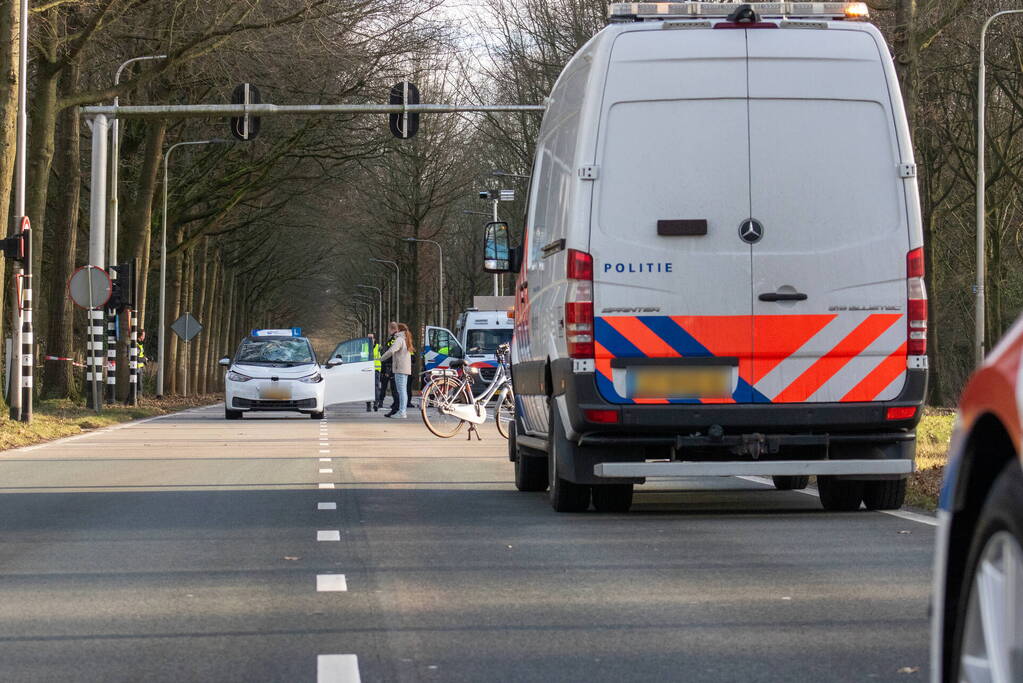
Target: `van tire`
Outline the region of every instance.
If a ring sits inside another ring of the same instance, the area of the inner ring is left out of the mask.
[[[225,419],[230,420],[235,420],[242,419],[243,411],[229,409],[225,407]]]
[[[548,489],[548,466],[545,456],[531,450],[527,453],[524,449],[517,447],[517,419],[510,424],[508,444],[510,459],[514,462],[515,482],[517,490],[525,492],[541,492]]]
[[[559,414],[554,401],[550,399],[549,404],[548,437],[548,495],[551,506],[556,512],[584,512],[589,508],[591,493],[589,485],[583,485],[568,481],[558,476],[558,458],[560,454],[570,460],[578,446],[566,438]]]
[[[868,510],[896,510],[903,506],[905,499],[907,484],[907,478],[895,480],[877,480],[864,482],[863,495],[863,502]]]
[[[817,479],[820,501],[825,510],[832,511],[854,511],[859,509],[863,498],[864,481],[838,479],[833,476],[819,476]]]
[[[776,489],[785,491],[790,490],[798,490],[805,489],[809,484],[809,475],[772,475],[773,483]]]
[[[313,412],[309,414],[310,418],[316,420],[322,420],[324,417],[325,413],[324,411],[320,411],[318,412]]]
[[[592,485],[592,499],[594,507],[598,512],[607,513],[625,513],[630,510],[633,500],[634,484],[610,484],[606,485]]]

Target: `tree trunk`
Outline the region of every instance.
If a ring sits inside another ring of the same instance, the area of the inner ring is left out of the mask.
[[[75,109],[66,109],[60,113],[58,123],[60,146],[60,153],[56,161],[56,170],[61,188],[54,213],[55,218],[48,261],[50,280],[54,283],[66,283],[74,270],[77,238],[79,228],[81,175],[80,158],[80,119]],[[62,358],[70,358],[73,354],[73,307],[63,287],[51,286],[46,293],[48,321],[45,334],[47,355]],[[79,393],[72,361],[58,360],[47,360],[44,366],[42,398],[78,398]],[[62,92],[72,92],[78,87],[80,64],[76,59],[65,72],[61,84]]]
[[[182,255],[182,279],[179,291],[179,315],[192,312],[192,307],[194,284],[194,250],[188,249]],[[187,396],[191,391],[191,385],[189,379],[192,354],[191,344],[187,342],[182,342],[179,347],[177,365],[177,392]]]
[[[164,371],[165,393],[169,395],[175,394],[177,390],[177,378],[176,367],[178,351],[178,337],[171,331],[170,326],[180,315],[182,272],[183,253],[180,252],[168,257],[167,267],[168,281],[166,289],[166,317],[163,328],[166,335],[164,340],[166,357],[164,361]],[[176,230],[173,239],[174,246],[180,242],[180,236]],[[172,250],[172,245],[168,244],[168,250]]]
[[[139,259],[139,315],[140,325],[144,328],[146,324],[146,302],[150,261],[150,247],[152,231],[153,205],[158,185],[167,123],[163,121],[145,122],[147,127],[141,168],[136,183],[136,194],[126,205],[126,209],[123,213],[124,219],[121,224],[120,235],[125,255]],[[122,134],[125,126],[127,122],[122,122]],[[132,121],[132,125],[143,125]]]
[[[20,47],[18,40],[19,28],[19,3],[7,1],[0,4],[0,236],[6,237],[11,231],[12,226],[9,214],[16,155],[16,139],[18,84],[18,66]],[[6,280],[6,259],[0,259],[0,346],[3,342],[6,317],[4,306],[8,284]],[[0,390],[0,409],[6,405],[5,397]],[[7,410],[0,410],[0,416],[6,416]],[[0,359],[0,369],[4,360]]]
[[[204,314],[205,312],[208,284],[206,280],[207,274],[207,238],[201,240],[199,248],[193,252],[197,258],[197,262],[192,270],[195,274],[194,284],[191,288],[194,293],[192,299],[194,310],[193,314],[202,324],[208,328],[209,321]],[[189,345],[193,347],[189,366],[187,370],[190,378],[189,387],[194,389],[194,393],[199,394],[198,388],[203,356],[203,341],[208,333],[208,329],[197,337],[195,342]]]

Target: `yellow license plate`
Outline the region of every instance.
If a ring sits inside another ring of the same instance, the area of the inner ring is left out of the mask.
[[[633,367],[628,369],[629,398],[670,399],[699,398],[729,398],[732,393],[732,368],[727,366],[721,367]]]
[[[278,400],[286,400],[291,399],[291,392],[290,387],[277,385],[272,385],[274,386],[265,387],[260,390],[260,396],[263,399]]]

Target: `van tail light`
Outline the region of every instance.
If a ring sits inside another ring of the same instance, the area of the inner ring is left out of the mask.
[[[927,353],[928,303],[924,278],[924,252],[922,247],[910,251],[907,256],[907,305],[908,321],[907,338],[908,356],[923,356]]]
[[[886,411],[886,420],[890,421],[912,419],[916,414],[917,408],[913,406],[905,406],[903,407],[889,407]]]
[[[568,294],[565,305],[565,323],[568,352],[571,358],[588,359],[594,357],[594,327],[593,304],[593,264],[591,254],[569,248],[567,252],[567,276],[569,280]]]

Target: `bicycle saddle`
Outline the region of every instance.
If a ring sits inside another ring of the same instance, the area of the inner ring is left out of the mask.
[[[451,359],[449,363],[449,367],[453,369],[464,367],[466,364],[464,359]]]

